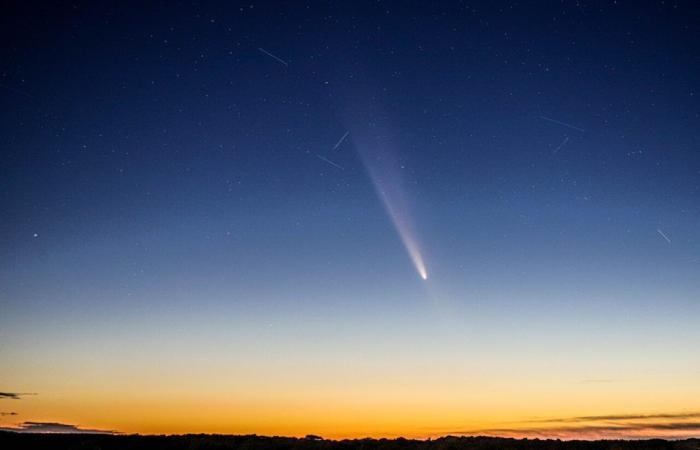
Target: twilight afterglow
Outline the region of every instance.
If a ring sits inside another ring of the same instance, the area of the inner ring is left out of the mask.
[[[229,434],[323,438],[481,436],[571,439],[700,439],[700,3],[692,1],[494,0],[419,2],[383,1],[269,2],[78,2],[8,2],[0,19],[0,437],[22,433]]]

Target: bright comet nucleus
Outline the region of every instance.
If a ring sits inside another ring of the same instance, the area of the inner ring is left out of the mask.
[[[407,211],[398,209],[396,205],[402,205],[403,196],[394,198],[394,202],[387,194],[387,190],[381,187],[382,180],[375,178],[372,174],[372,170],[369,171],[373,182],[379,193],[386,210],[391,219],[394,226],[414,266],[420,277],[424,280],[428,280],[428,273],[424,261],[410,225],[407,214]],[[398,190],[398,185],[393,187]],[[394,181],[398,183],[399,179]]]

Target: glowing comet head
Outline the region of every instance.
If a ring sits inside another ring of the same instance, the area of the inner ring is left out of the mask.
[[[385,203],[386,206],[402,241],[419,276],[424,280],[428,280],[428,275],[426,267],[417,244],[410,233],[407,225],[403,222],[397,220],[391,207]]]
[[[428,280],[428,273],[424,261],[417,243],[407,221],[405,211],[403,215],[399,213],[394,203],[390,202],[386,195],[381,195],[384,201],[384,205],[391,218],[394,225],[407,252],[419,276],[424,280]]]

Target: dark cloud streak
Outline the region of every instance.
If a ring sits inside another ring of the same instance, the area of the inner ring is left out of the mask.
[[[587,422],[594,421],[617,420],[641,420],[664,419],[689,419],[700,418],[700,412],[686,412],[684,413],[670,413],[648,414],[632,414],[612,415],[582,416],[563,418],[557,418],[533,420],[532,422],[544,423],[549,422],[553,423],[560,422]]]
[[[693,435],[700,436],[700,412],[683,412],[679,413],[633,414],[618,414],[541,419],[526,421],[533,426],[495,428],[455,431],[449,433],[461,435],[507,435],[531,437],[600,439],[605,438],[630,438],[661,437],[671,439]]]
[[[16,427],[0,427],[0,431],[8,431],[20,433],[51,433],[74,434],[120,434],[117,431],[109,430],[89,429],[70,424],[65,424],[53,422],[37,422],[29,421],[21,424]]]
[[[23,396],[34,395],[38,395],[35,393],[25,393],[5,392],[0,392],[0,399],[11,399],[18,400],[22,398]]]

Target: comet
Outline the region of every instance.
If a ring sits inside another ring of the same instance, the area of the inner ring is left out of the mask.
[[[377,190],[385,208],[416,270],[419,276],[424,280],[428,280],[428,273],[422,255],[411,228],[410,223],[406,214],[407,212],[397,208],[397,199],[387,195],[387,191],[381,189],[381,181],[374,178],[372,180]]]
[[[400,162],[396,144],[390,138],[389,127],[377,120],[377,111],[373,108],[353,111],[352,119],[348,121],[348,134],[352,135],[355,146],[378,196],[398,235],[419,277],[423,280],[428,280],[429,274],[417,236],[408,199],[408,193],[404,186],[404,179],[403,166]]]

